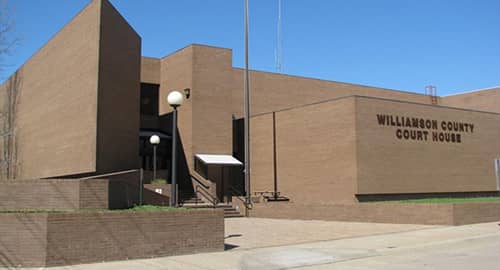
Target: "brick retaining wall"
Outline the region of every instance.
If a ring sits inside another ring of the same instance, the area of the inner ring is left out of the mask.
[[[500,221],[500,203],[496,202],[485,202],[428,204],[418,203],[413,204],[409,203],[370,203],[348,204],[301,204],[281,202],[256,203],[250,213],[252,217],[296,219],[303,219],[341,221],[413,224],[450,225],[459,225],[484,222]]]
[[[41,267],[118,260],[156,257],[204,252],[224,251],[224,226],[223,211],[219,209],[205,209],[203,210],[136,212],[73,213],[33,213],[29,214],[13,213],[0,213],[0,266],[9,267]]]
[[[69,210],[86,209],[121,209],[130,207],[139,203],[139,178],[132,174],[125,176],[121,176],[109,177],[109,179],[50,179],[30,180],[0,181],[0,210],[35,209]],[[169,193],[162,195],[148,189],[144,189],[144,204],[169,205]]]
[[[44,266],[45,262],[47,241],[47,214],[29,214],[29,215],[13,213],[2,213],[0,216],[0,267],[40,266]]]
[[[496,221],[500,221],[500,202],[496,203],[493,202],[489,203],[470,203],[468,204],[464,203],[458,204],[454,204],[454,225],[459,225],[475,223],[483,222]]]
[[[84,180],[68,179],[52,179],[48,180],[0,181],[0,209],[45,209],[68,210],[98,208],[108,208],[108,184],[107,180],[99,179]]]

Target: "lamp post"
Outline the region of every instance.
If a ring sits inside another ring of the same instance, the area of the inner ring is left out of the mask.
[[[153,146],[153,180],[157,178],[157,174],[156,173],[157,169],[156,166],[157,164],[156,151],[158,144],[159,146],[160,140],[159,136],[155,135],[152,135],[150,138],[150,142]]]
[[[246,198],[245,199],[245,216],[248,217],[249,215],[249,207],[251,207],[251,197],[250,170],[250,103],[249,75],[249,66],[248,59],[249,61],[248,50],[248,30],[249,26],[248,9],[248,0],[244,0],[244,34],[245,52],[244,87],[244,165],[245,187]]]
[[[178,91],[172,91],[167,95],[167,100],[169,104],[173,109],[173,113],[172,140],[172,164],[171,168],[172,172],[171,185],[171,194],[170,205],[176,207],[177,207],[177,187],[176,189],[177,183],[176,174],[177,142],[177,108],[183,103],[184,97],[182,93]]]

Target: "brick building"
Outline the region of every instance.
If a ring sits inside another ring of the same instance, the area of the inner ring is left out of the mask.
[[[243,70],[232,67],[232,53],[230,49],[199,45],[190,45],[162,58],[141,57],[141,38],[107,0],[94,0],[77,15],[2,85],[0,94],[4,113],[8,109],[11,121],[6,124],[13,136],[4,137],[2,162],[4,170],[9,167],[8,177],[18,179],[79,178],[140,168],[152,168],[151,147],[147,140],[152,133],[161,136],[158,164],[161,176],[168,179],[171,154],[171,109],[165,100],[171,90],[190,89],[189,97],[179,109],[180,163],[180,189],[194,190],[196,186],[203,186],[221,201],[242,192],[242,167],[198,162],[197,155],[223,155],[242,159]],[[295,202],[313,203],[330,202],[347,203],[404,196],[484,194],[498,194],[499,184],[494,165],[500,153],[500,87],[441,97],[435,97],[402,91],[256,71],[250,71],[251,100],[251,172],[252,190],[255,196],[272,197],[277,192]]]

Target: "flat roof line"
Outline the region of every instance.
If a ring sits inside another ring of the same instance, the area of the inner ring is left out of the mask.
[[[496,88],[500,88],[500,85],[499,85],[497,86],[496,86],[485,88],[473,90],[466,91],[453,94],[445,95],[441,97],[447,97],[466,94],[482,91],[484,91],[491,90]]]
[[[161,60],[161,58],[154,57],[141,55],[141,58],[144,58],[156,60]]]
[[[359,95],[347,95],[349,96],[344,96],[317,102],[286,108],[280,110],[262,113],[256,114],[251,116],[250,118],[274,113],[275,112],[280,112],[297,109],[310,106],[337,101],[342,99],[351,98],[357,98],[374,99],[393,102],[410,104],[441,108],[448,109],[473,112],[484,113],[496,115],[500,115],[500,113],[485,111],[469,109],[457,107],[438,105],[429,104],[425,103],[421,103],[409,101],[405,101],[393,99],[378,97]]]
[[[223,49],[232,51],[232,49],[231,48],[217,47],[219,46],[206,45],[195,43],[191,43],[172,52],[164,56],[159,58],[160,59],[162,60],[179,52],[190,47],[196,47],[194,46],[203,47],[207,47],[212,48]]]
[[[288,74],[256,70],[250,69],[251,72],[257,72],[269,74],[273,75],[277,75],[291,77],[302,79],[314,80],[318,81],[336,83],[354,86],[359,86],[368,88],[372,88],[378,90],[382,90],[396,92],[420,96],[428,96],[428,95],[420,93],[403,90],[399,90],[395,89],[379,87],[353,83],[331,80],[316,78],[297,75]],[[235,69],[243,70],[243,68],[235,67],[232,68]]]

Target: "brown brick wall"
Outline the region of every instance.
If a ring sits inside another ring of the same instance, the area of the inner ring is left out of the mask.
[[[358,182],[358,194],[420,193],[496,191],[496,180],[493,163],[494,158],[498,156],[500,149],[500,115],[491,113],[483,113],[435,106],[431,106],[371,98],[358,97],[356,101]],[[428,141],[397,139],[395,133],[398,127],[378,125],[377,114],[414,117],[437,120],[440,127],[442,121],[452,121],[475,124],[473,133],[461,132],[461,143],[433,142],[430,133]]]
[[[405,100],[429,104],[431,100],[428,96],[414,93],[379,88],[353,84],[330,81],[280,74],[256,71],[250,71],[250,77],[251,99],[251,113],[252,115],[276,111],[288,108],[295,107],[345,96],[360,95],[374,96],[399,100]],[[241,117],[243,113],[243,69],[233,68],[232,91],[232,111],[236,116]]]
[[[139,132],[140,79],[141,51],[141,39],[137,34],[107,0],[103,0],[101,10],[100,33],[99,68],[97,142],[97,173],[104,173],[139,168],[138,138]]]
[[[64,210],[87,209],[119,209],[128,208],[139,203],[139,177],[137,172],[126,175],[109,177],[109,179],[88,179],[84,180],[74,179],[62,179],[19,181],[0,181],[0,210],[33,209],[51,209]],[[169,189],[162,195],[156,193],[152,190],[145,188],[143,195],[144,204],[169,205]]]
[[[43,47],[26,62],[19,70],[19,84],[17,88],[19,95],[18,109],[16,114],[17,128],[16,132],[18,163],[17,179],[28,179],[90,172],[95,171],[96,129],[99,46],[99,14],[100,6],[99,1],[93,1],[62,29]]]
[[[193,154],[201,153],[222,154],[232,154],[232,113],[230,109],[232,84],[230,84],[232,68],[232,55],[230,50],[204,46],[193,45],[193,86],[192,84],[193,114],[192,122],[193,128],[193,144],[192,148]],[[192,161],[193,157],[187,157]]]
[[[354,114],[354,97],[333,102],[329,102],[311,106],[307,106],[276,112],[277,168],[278,189],[281,194],[296,202],[355,202],[354,194],[356,190],[356,170]],[[252,187],[254,192],[261,191],[273,191],[272,114],[266,114],[252,118],[251,141],[252,151]]]
[[[141,74],[140,79],[142,83],[160,84],[161,79],[160,78],[160,76],[161,60],[157,58],[145,57],[141,57]]]
[[[174,90],[181,91],[186,88],[191,88],[195,96],[195,91],[193,88],[193,47],[186,47],[166,57],[161,59],[161,69],[160,73],[161,81],[159,95],[159,113],[162,115],[172,112],[172,110],[167,101],[167,97],[170,92]],[[178,109],[178,127],[181,143],[182,143],[185,157],[191,169],[192,167],[192,160],[193,154],[192,150],[193,130],[193,111],[192,98],[188,100],[184,100],[184,103]],[[165,126],[167,121],[161,121],[161,128],[166,130],[171,131],[171,126]]]
[[[492,113],[485,113],[368,97],[347,97],[331,101],[276,112],[278,190],[293,201],[302,203],[323,202],[352,202],[356,200],[353,194],[409,194],[471,192],[491,192],[496,190],[496,181],[493,164],[493,160],[498,154],[500,144],[496,138],[500,137],[500,115]],[[461,143],[433,142],[429,130],[428,141],[422,141],[398,139],[395,134],[397,127],[378,125],[377,114],[414,117],[437,120],[439,126],[442,121],[452,121],[475,124],[474,132],[461,132]],[[252,118],[251,125],[252,167],[252,191],[273,191],[272,114],[263,114]]]
[[[441,105],[463,108],[475,110],[495,112],[500,113],[500,87],[496,87],[494,88],[476,91],[472,91],[472,92],[441,97]]]
[[[280,202],[282,203],[270,202],[266,203],[255,204],[253,210],[250,211],[252,217],[273,218],[326,220],[339,221],[414,224],[447,225],[458,225],[496,221],[500,221],[500,203],[473,203],[441,204],[373,203],[343,204],[305,204]]]
[[[19,82],[14,85],[19,95],[16,116],[16,179],[30,179],[98,172],[99,173],[135,168],[139,166],[137,140],[139,125],[140,55],[141,47],[140,38],[107,0],[94,0],[21,67],[18,73]],[[13,84],[5,83],[2,88],[6,88]]]
[[[4,181],[0,182],[1,187],[0,192],[0,209],[12,210],[19,209],[53,209],[62,210],[85,209],[108,209],[108,180],[100,179],[81,180],[71,179],[52,179],[50,180],[9,181]]]
[[[10,266],[39,267],[142,258],[177,255],[202,252],[222,251],[224,247],[224,223],[223,212],[220,208],[213,210],[200,210],[149,212],[79,213],[21,214],[0,214],[0,253],[5,256],[0,257],[1,266]]]
[[[40,213],[38,214],[4,213],[0,213],[0,267],[42,266],[45,265],[47,242],[47,214]]]
[[[329,104],[327,103],[290,110],[277,113],[278,173],[279,181],[283,183],[283,194],[293,194],[293,200],[302,202],[309,201],[341,201],[345,202],[354,200],[352,194],[356,187],[356,169],[354,115],[354,99],[350,98]]]
[[[459,225],[475,223],[488,222],[500,221],[500,203],[492,202],[478,202],[467,204],[463,203],[459,204],[454,204],[454,225]]]
[[[79,200],[79,182],[74,180],[44,180],[42,181],[36,180],[30,181],[4,181],[0,183],[1,187],[0,192],[0,209],[78,209],[80,205]]]
[[[250,137],[251,161],[251,188],[252,192],[257,192],[274,191],[273,141],[273,117],[271,113],[250,118],[250,129],[251,133]],[[280,187],[282,187],[283,182],[279,181]]]
[[[79,209],[107,209],[109,206],[108,197],[109,199],[109,181],[102,179],[91,179],[87,180],[78,180],[79,186]],[[65,180],[68,181],[75,181],[73,180]]]
[[[47,266],[129,259],[177,255],[202,252],[222,251],[224,247],[224,229],[223,210],[191,210],[188,211],[154,212],[132,213],[111,213],[86,215],[72,214],[53,214],[48,217],[47,246]]]

